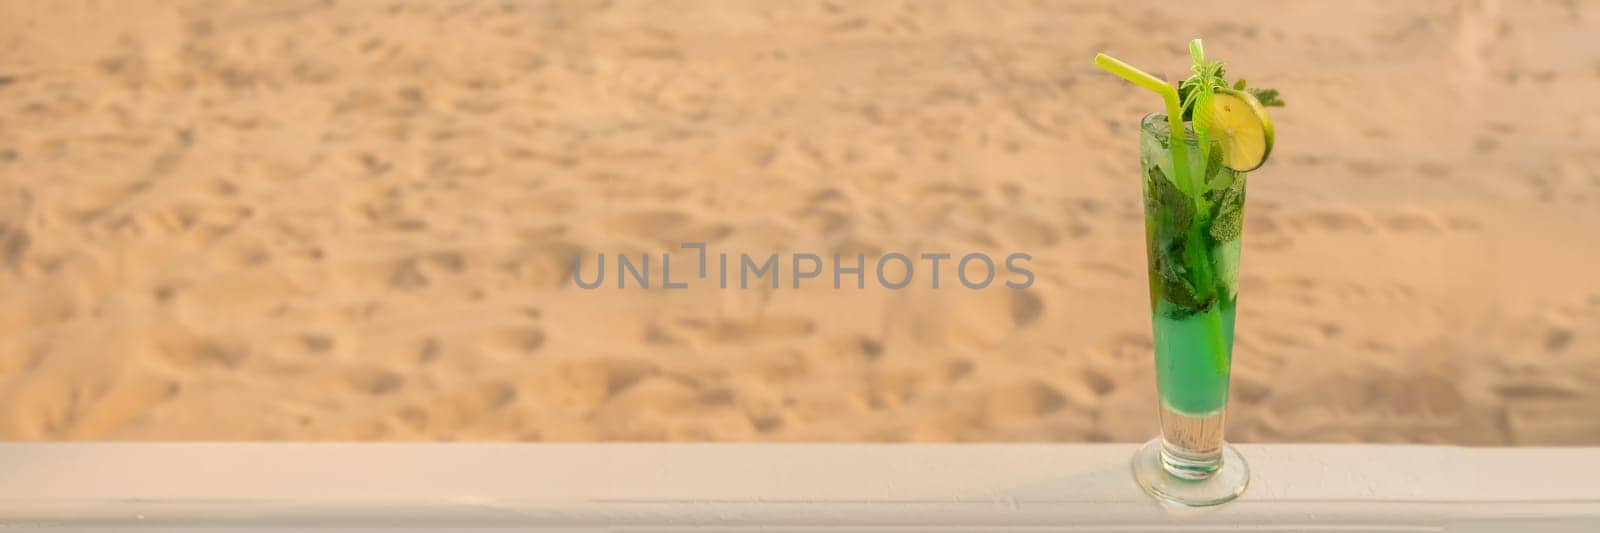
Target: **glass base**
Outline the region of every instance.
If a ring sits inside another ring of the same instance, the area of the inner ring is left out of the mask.
[[[1216,506],[1233,500],[1245,491],[1250,477],[1248,465],[1233,447],[1224,443],[1222,447],[1222,459],[1220,467],[1205,478],[1196,480],[1185,479],[1172,475],[1164,466],[1161,452],[1163,446],[1162,439],[1158,437],[1143,444],[1133,457],[1132,466],[1135,479],[1144,490],[1162,501],[1190,507]]]

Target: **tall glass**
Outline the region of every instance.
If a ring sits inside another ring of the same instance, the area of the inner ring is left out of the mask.
[[[1248,466],[1223,438],[1229,383],[1246,174],[1223,167],[1219,149],[1201,150],[1193,132],[1185,135],[1190,183],[1180,183],[1174,170],[1167,117],[1154,113],[1141,120],[1140,137],[1149,284],[1162,437],[1147,442],[1134,457],[1134,471],[1141,486],[1159,498],[1189,506],[1217,505],[1232,500],[1244,491],[1249,479]]]

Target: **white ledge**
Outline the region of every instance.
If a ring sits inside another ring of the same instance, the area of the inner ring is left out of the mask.
[[[434,530],[443,527],[506,527],[571,530],[777,527],[792,530],[894,528],[956,530],[1039,529],[1081,531],[1210,530],[1241,528],[1257,531],[1600,531],[1600,448],[1481,448],[1351,445],[1240,445],[1254,473],[1249,491],[1237,502],[1207,511],[1173,510],[1157,505],[1133,484],[1128,465],[1132,444],[350,444],[195,443],[189,444],[0,444],[0,528],[222,527],[255,530],[297,526]]]

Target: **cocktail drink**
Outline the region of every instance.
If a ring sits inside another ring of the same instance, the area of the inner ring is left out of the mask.
[[[1140,122],[1140,170],[1144,200],[1147,265],[1162,436],[1147,443],[1134,457],[1135,477],[1146,490],[1165,500],[1192,506],[1216,505],[1236,498],[1248,484],[1249,470],[1241,457],[1223,442],[1223,429],[1228,397],[1247,172],[1260,166],[1270,152],[1274,133],[1263,107],[1281,104],[1275,91],[1247,91],[1243,81],[1230,85],[1223,80],[1222,62],[1206,61],[1199,39],[1191,43],[1194,76],[1175,87],[1102,54],[1095,63],[1164,97],[1167,114],[1147,114]]]
[[[1204,479],[1221,466],[1223,424],[1228,392],[1240,246],[1240,234],[1246,174],[1217,165],[1204,166],[1205,157],[1193,140],[1185,142],[1192,177],[1205,176],[1204,201],[1196,207],[1173,180],[1169,127],[1165,115],[1150,115],[1141,121],[1141,169],[1143,176],[1148,271],[1163,446],[1161,456],[1164,468],[1172,475],[1189,479]]]

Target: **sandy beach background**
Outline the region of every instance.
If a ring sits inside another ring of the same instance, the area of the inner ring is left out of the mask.
[[[1137,170],[1137,120],[1158,101],[1089,65],[1098,50],[1173,77],[1188,67],[1183,43],[1196,35],[1255,85],[1279,87],[1290,106],[1273,112],[1279,137],[1272,161],[1251,176],[1229,438],[1240,441],[1600,444],[1600,3],[1570,1],[1256,2],[663,2],[30,2],[0,1],[0,438],[8,440],[317,440],[1142,441],[1157,431]],[[577,289],[569,277],[572,254],[661,253],[696,239],[729,253],[1032,253],[1031,289],[883,289]]]

